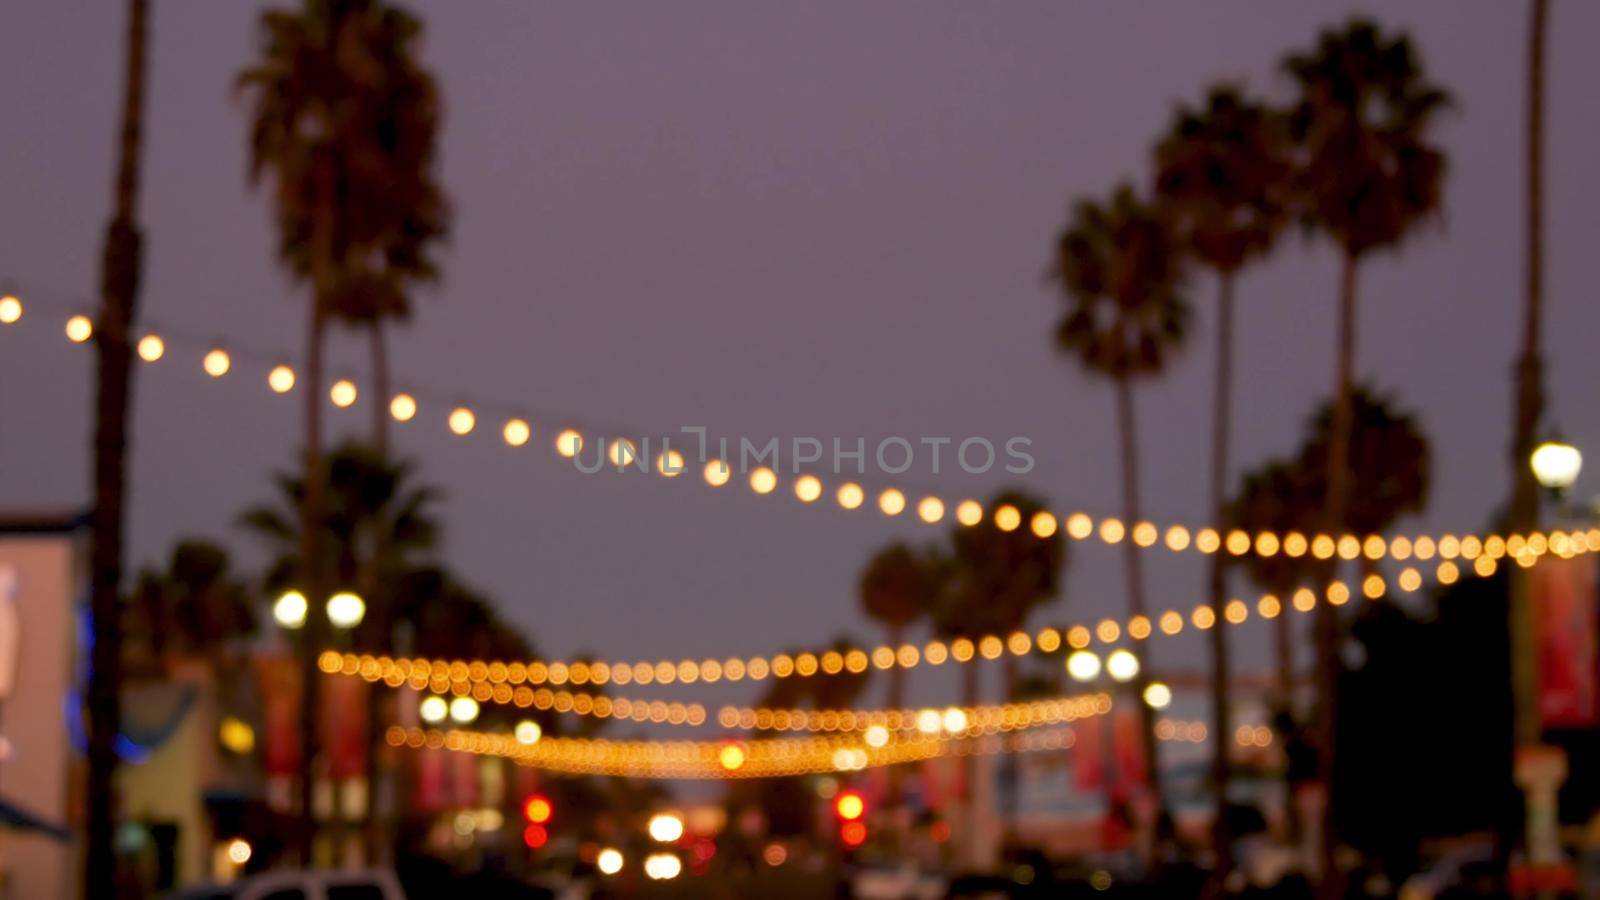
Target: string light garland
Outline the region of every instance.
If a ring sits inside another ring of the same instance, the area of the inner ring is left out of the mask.
[[[1562,555],[1600,550],[1600,530],[1519,534],[1393,536],[1262,531],[1255,533],[1209,526],[1161,525],[1143,520],[1129,524],[1114,516],[1096,518],[1083,511],[1062,515],[1049,511],[1038,512],[1025,524],[1016,508],[1005,504],[990,510],[976,499],[951,500],[930,492],[912,496],[900,487],[869,488],[849,479],[830,486],[814,473],[794,476],[783,491],[785,476],[765,467],[751,471],[743,482],[758,495],[787,493],[803,504],[814,504],[831,492],[838,507],[849,512],[870,507],[893,519],[910,512],[920,521],[933,526],[951,520],[969,528],[989,517],[1003,532],[1026,528],[1041,539],[1060,533],[1075,541],[1114,544],[1130,541],[1142,548],[1157,548],[1179,553],[1272,556],[1321,560],[1466,561],[1477,567],[1479,559],[1508,557],[1526,566],[1546,552]],[[637,429],[576,428],[570,416],[549,416],[548,421],[564,423],[553,430],[553,446],[559,458],[572,459],[592,441],[604,442],[613,469],[635,469],[673,478],[685,471],[679,452],[655,453],[654,463],[638,450],[641,442],[619,436]],[[425,402],[450,411],[437,417],[456,436],[473,435],[479,414],[505,410],[506,404],[447,402],[409,390],[374,401],[387,403],[396,422],[417,420]],[[235,371],[232,355],[215,344],[167,330],[166,335],[147,330],[135,345],[140,358],[150,364],[166,358],[169,344],[201,352],[203,372],[219,379]],[[504,412],[495,431],[509,448],[520,449],[532,443],[538,420],[519,412]],[[297,388],[297,373],[281,356],[257,351],[250,356],[267,368],[266,379],[273,393],[286,394]],[[342,409],[363,402],[356,381],[341,376],[328,383],[329,400]],[[719,458],[704,462],[699,481],[712,489],[732,484],[732,467]],[[64,318],[66,338],[77,344],[93,339],[93,323],[80,312]],[[8,293],[0,313],[0,326],[22,322],[22,300]],[[661,443],[640,438],[647,448]]]
[[[531,746],[520,744],[513,735],[391,726],[384,735],[392,747],[431,748],[507,758],[521,765],[559,773],[653,779],[722,780],[786,776],[852,771],[948,756],[966,756],[1067,749],[1075,745],[1075,733],[1069,728],[1043,729],[1004,735],[989,734],[968,738],[913,738],[876,747],[840,738],[816,737],[742,741],[612,741],[600,739],[552,738]],[[738,747],[739,753],[728,753],[729,747]]]
[[[1205,631],[1220,624],[1210,604],[1202,601],[1187,610],[1169,609],[1156,615],[1101,619],[1093,626],[1045,627],[1031,633],[1025,631],[904,644],[763,656],[621,662],[587,660],[555,661],[428,660],[323,652],[321,659],[324,671],[358,674],[396,686],[403,684],[440,693],[472,693],[478,700],[519,696],[517,687],[530,686],[525,706],[544,696],[532,690],[543,685],[682,684],[753,681],[893,669],[973,663],[979,660],[1070,650],[1178,635],[1189,629]],[[1236,598],[1225,604],[1221,624],[1240,626],[1255,618],[1272,620],[1290,610],[1308,614],[1320,601],[1342,607],[1356,595],[1350,584],[1334,579],[1320,593],[1304,585],[1285,597],[1266,592],[1251,602]],[[1494,574],[1503,556],[1480,555],[1465,573],[1455,561],[1443,560],[1434,567],[1435,581],[1448,586],[1467,573],[1485,578]],[[1367,574],[1358,586],[1361,596],[1375,600],[1388,595],[1392,582],[1376,572]],[[1421,589],[1424,578],[1418,569],[1408,565],[1397,574],[1392,585],[1406,594]],[[1574,547],[1580,538],[1574,536],[1566,546],[1552,540],[1541,545],[1545,554],[1554,546]],[[1527,553],[1517,557],[1518,565],[1531,565],[1540,557]],[[1599,528],[1584,539],[1600,544]],[[629,715],[638,717],[637,706],[629,706]],[[1564,557],[1577,554],[1569,548]]]
[[[980,732],[993,726],[1005,731],[1070,721],[1109,712],[1112,701],[1108,694],[1096,693],[1003,704],[895,709],[792,709],[723,705],[715,721],[722,728],[765,731],[853,732],[881,728],[890,731],[917,731],[923,734]],[[708,722],[705,708],[700,704],[624,698],[508,683],[511,672],[501,682],[458,680],[426,674],[411,661],[327,651],[319,656],[319,667],[324,673],[358,677],[368,682],[432,691],[435,696],[450,694],[487,702],[594,717],[697,726]],[[931,730],[926,723],[931,715],[936,721]]]

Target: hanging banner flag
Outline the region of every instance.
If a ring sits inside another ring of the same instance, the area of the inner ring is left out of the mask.
[[[1072,761],[1077,789],[1087,791],[1099,790],[1103,782],[1105,763],[1105,746],[1104,735],[1107,717],[1102,715],[1096,715],[1080,721],[1077,728],[1077,739],[1072,752]]]
[[[262,763],[265,774],[272,776],[293,776],[297,774],[300,752],[298,713],[301,678],[297,660],[288,656],[257,657],[255,666],[262,703]]]
[[[319,724],[324,750],[327,756],[332,777],[336,779],[352,778],[366,773],[366,738],[368,685],[356,678],[324,678],[320,690],[321,719]]]
[[[1116,710],[1111,714],[1115,765],[1119,792],[1129,796],[1137,796],[1146,784],[1147,770],[1144,754],[1143,721],[1140,710],[1124,707]]]
[[[1597,574],[1595,558],[1586,556],[1563,559],[1547,556],[1528,571],[1530,596],[1538,646],[1538,704],[1543,725],[1549,728],[1589,728],[1600,724],[1600,652],[1597,652]]]

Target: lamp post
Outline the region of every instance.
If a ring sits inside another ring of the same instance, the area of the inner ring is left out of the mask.
[[[1542,723],[1538,706],[1538,637],[1530,587],[1526,572],[1514,572],[1512,670],[1514,697],[1514,780],[1524,794],[1526,860],[1517,882],[1544,895],[1554,895],[1550,888],[1563,881],[1566,869],[1560,842],[1558,791],[1569,770],[1563,749],[1543,743]],[[1560,516],[1568,492],[1582,471],[1582,453],[1574,446],[1556,436],[1539,444],[1530,454],[1529,465],[1536,481],[1553,496]]]

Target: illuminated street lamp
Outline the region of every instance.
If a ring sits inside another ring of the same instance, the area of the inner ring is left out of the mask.
[[[298,629],[304,626],[308,610],[307,600],[300,591],[290,590],[281,594],[273,604],[273,617],[279,626],[291,630]]]
[[[672,843],[678,841],[683,835],[685,828],[683,819],[675,813],[662,813],[654,816],[648,822],[647,829],[651,839],[661,843]]]
[[[1069,655],[1066,661],[1066,668],[1070,676],[1078,682],[1088,682],[1094,680],[1099,674],[1101,670],[1101,662],[1099,657],[1091,651],[1085,650],[1078,650]]]
[[[1530,465],[1535,477],[1542,486],[1558,494],[1562,493],[1576,481],[1582,466],[1582,454],[1577,448],[1557,438],[1546,441],[1537,446],[1530,456]]]
[[[354,593],[346,591],[337,593],[330,597],[326,605],[326,612],[329,620],[336,628],[351,629],[360,624],[365,615],[365,604],[361,597]]]
[[[1113,680],[1120,682],[1128,682],[1138,675],[1140,668],[1139,660],[1131,651],[1124,649],[1118,649],[1109,654],[1106,661],[1106,670]]]

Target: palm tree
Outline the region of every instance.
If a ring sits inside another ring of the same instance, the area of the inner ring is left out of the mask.
[[[928,613],[935,599],[938,587],[935,576],[927,562],[915,551],[903,543],[894,543],[881,550],[873,556],[858,582],[859,599],[866,614],[884,627],[888,645],[897,648],[903,643],[906,628]],[[896,667],[889,671],[886,705],[893,709],[902,708],[904,701],[904,670]]]
[[[1271,532],[1282,535],[1292,532],[1312,534],[1320,520],[1323,499],[1321,474],[1307,471],[1299,460],[1272,459],[1246,473],[1236,495],[1232,498],[1219,521],[1229,529],[1238,529],[1250,533]],[[1312,568],[1305,558],[1279,553],[1273,555],[1247,554],[1230,561],[1243,567],[1250,580],[1263,590],[1285,600],[1298,587],[1309,580]],[[1275,657],[1280,701],[1287,707],[1293,703],[1293,651],[1290,616],[1280,615],[1275,622]]]
[[[1300,92],[1288,115],[1296,148],[1296,194],[1306,225],[1329,236],[1340,252],[1341,268],[1336,346],[1335,403],[1331,420],[1324,526],[1331,534],[1345,530],[1350,432],[1353,426],[1353,410],[1357,267],[1369,252],[1398,245],[1441,208],[1446,156],[1430,140],[1431,124],[1449,101],[1446,91],[1428,81],[1408,37],[1384,35],[1373,22],[1355,19],[1341,29],[1324,30],[1312,52],[1288,55],[1282,64]],[[1333,771],[1338,629],[1335,610],[1323,604],[1318,613],[1318,668],[1321,687],[1319,748],[1324,779]],[[1330,893],[1340,885],[1332,862],[1339,840],[1328,812],[1322,829],[1324,870]]]
[[[1346,527],[1360,536],[1386,532],[1400,517],[1424,509],[1431,484],[1431,443],[1414,416],[1397,408],[1391,399],[1358,385],[1352,395],[1353,425],[1349,441],[1349,497],[1345,517]],[[1313,480],[1311,490],[1324,490],[1332,444],[1335,404],[1329,401],[1320,408],[1310,424],[1310,431],[1300,451],[1299,470]],[[1373,561],[1363,558],[1369,569]]]
[[[257,182],[270,171],[274,184],[279,255],[294,276],[312,287],[305,367],[305,461],[300,533],[301,587],[315,603],[325,594],[320,522],[324,488],[320,455],[324,333],[348,285],[384,271],[397,243],[393,236],[411,220],[431,149],[431,127],[420,152],[413,131],[400,127],[404,103],[418,98],[403,94],[407,61],[421,26],[408,14],[376,0],[308,0],[302,11],[268,10],[261,17],[261,58],[238,76],[238,87],[254,97],[250,132],[251,180]],[[305,687],[301,705],[301,856],[309,861],[314,827],[310,814],[318,742],[315,730],[318,684],[315,655],[325,634],[318,616],[309,617],[301,659]]]
[[[86,701],[88,724],[84,896],[91,899],[112,898],[116,893],[114,777],[117,765],[116,740],[120,729],[121,589],[124,538],[128,416],[132,377],[129,332],[135,315],[142,254],[140,230],[136,218],[140,169],[147,51],[147,0],[128,0],[124,80],[112,216],[107,229],[102,255],[101,300],[96,336],[96,383],[93,479],[95,498],[91,524],[91,665]]]
[[[1062,583],[1062,571],[1066,558],[1066,542],[1058,530],[1043,540],[1024,527],[1005,532],[989,517],[974,526],[958,526],[950,532],[954,575],[950,590],[959,609],[988,611],[978,618],[991,627],[984,631],[1006,635],[1023,627],[1034,608],[1056,600]],[[1000,799],[1002,818],[1008,829],[1014,826],[1017,807],[1017,772],[1015,755],[1006,753],[1000,760]],[[990,500],[987,508],[1016,507],[1025,523],[1046,509],[1043,501],[1016,491],[1003,491]],[[1008,654],[1003,657],[1004,699],[1009,702],[1021,690],[1017,656]]]
[[[1185,250],[1215,272],[1218,278],[1217,339],[1210,500],[1217,521],[1221,521],[1226,503],[1229,437],[1231,418],[1232,345],[1235,276],[1245,263],[1265,255],[1283,228],[1289,169],[1284,118],[1229,85],[1213,86],[1201,110],[1179,106],[1168,134],[1159,142],[1155,150],[1157,199],[1167,207]],[[1226,811],[1229,770],[1227,741],[1216,741],[1213,748],[1212,777],[1216,798],[1213,843],[1218,859],[1215,874],[1224,879],[1232,867]],[[1212,683],[1214,724],[1218,735],[1232,734],[1228,704],[1229,667],[1225,628],[1212,628],[1210,635],[1213,656]],[[1221,622],[1226,598],[1225,556],[1214,553],[1209,566],[1209,595],[1214,615]]]
[[[1530,11],[1526,127],[1526,217],[1525,286],[1522,341],[1516,367],[1514,420],[1510,448],[1513,492],[1510,504],[1509,530],[1524,534],[1538,526],[1538,488],[1529,461],[1537,440],[1545,403],[1542,342],[1543,268],[1543,171],[1544,65],[1549,3],[1545,0],[1533,0]],[[1519,568],[1511,572],[1512,598],[1509,628],[1513,650],[1514,723],[1517,745],[1537,744],[1540,739],[1540,723],[1536,708],[1537,656],[1527,574]]]
[[[174,546],[164,569],[148,568],[141,572],[132,595],[128,645],[140,644],[153,664],[158,665],[171,653],[205,658],[214,671],[220,671],[236,661],[234,641],[254,635],[257,623],[249,590],[233,571],[227,550],[204,539],[182,539]]]
[[[345,443],[323,458],[322,481],[328,488],[321,518],[321,535],[315,543],[325,557],[317,568],[333,575],[336,585],[355,589],[367,602],[367,613],[350,636],[352,646],[377,653],[391,653],[396,622],[408,621],[419,627],[415,608],[406,609],[402,581],[437,545],[439,528],[432,512],[438,493],[429,487],[413,485],[410,465],[391,461],[378,451],[355,443]],[[262,586],[272,595],[295,585],[305,567],[298,552],[305,546],[298,511],[304,504],[305,480],[280,472],[276,477],[277,501],[248,508],[239,520],[246,529],[264,540],[274,554],[267,567]],[[390,699],[386,694],[370,693],[366,739],[372,786],[377,783],[380,748],[380,700]],[[375,851],[378,845],[377,823],[371,803],[367,805],[369,843]],[[319,609],[307,617],[305,643],[310,643],[309,626],[321,618]]]
[[[1183,278],[1182,245],[1164,210],[1139,198],[1130,185],[1122,184],[1106,204],[1080,200],[1058,242],[1054,268],[1067,308],[1056,334],[1058,350],[1077,358],[1091,373],[1110,378],[1114,384],[1122,460],[1123,515],[1129,528],[1139,521],[1138,451],[1132,389],[1135,379],[1160,374],[1186,334],[1191,311],[1182,294]],[[1130,617],[1146,614],[1138,547],[1128,540],[1125,559]],[[1141,702],[1143,739],[1153,796],[1163,811],[1154,727],[1154,710]],[[1148,680],[1148,667],[1142,667],[1135,684],[1141,695]]]

